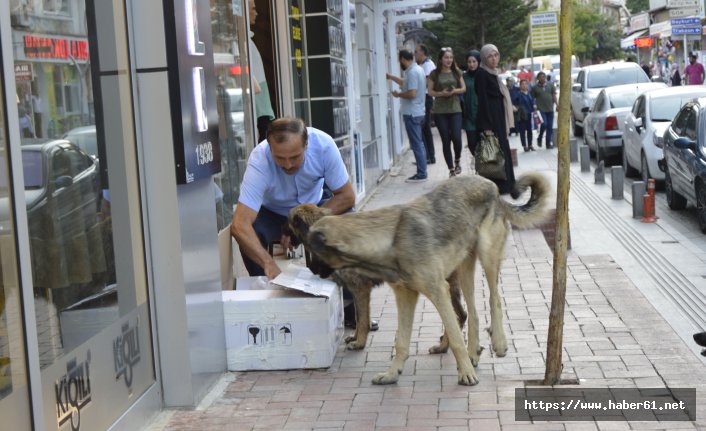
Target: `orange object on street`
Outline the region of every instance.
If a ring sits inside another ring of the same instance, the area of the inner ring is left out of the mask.
[[[657,218],[655,214],[655,179],[648,179],[647,192],[643,196],[643,217],[640,222],[647,223],[651,223],[656,222]]]

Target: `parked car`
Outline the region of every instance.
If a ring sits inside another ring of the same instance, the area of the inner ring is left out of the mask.
[[[91,156],[98,157],[96,130],[96,125],[89,125],[91,126],[86,126],[75,128],[67,132],[62,138],[69,141]]]
[[[663,159],[663,139],[665,131],[674,117],[687,102],[697,97],[706,97],[706,87],[698,86],[682,86],[651,90],[644,93],[638,97],[626,118],[623,136],[623,165],[626,176],[634,176],[639,174],[645,183],[649,177],[659,181],[664,181],[664,174],[658,167],[658,161]]]
[[[669,207],[674,210],[684,209],[690,201],[696,205],[696,209],[699,226],[703,233],[706,233],[706,133],[704,129],[706,125],[706,98],[702,97],[687,103],[683,106],[665,132],[664,137],[664,161],[660,164],[665,170],[665,191]]]
[[[613,62],[603,64],[587,66],[580,70],[572,87],[571,102],[571,122],[574,136],[581,136],[583,132],[586,109],[592,107],[597,96],[602,88],[618,85],[634,83],[645,83],[651,81],[637,63]]]
[[[622,140],[624,121],[634,102],[640,94],[651,89],[666,88],[666,84],[646,82],[644,83],[613,86],[602,89],[595,100],[591,109],[584,108],[582,112],[587,113],[584,122],[584,139],[590,150],[595,151],[597,161],[605,160],[605,156],[618,155],[622,148]]]

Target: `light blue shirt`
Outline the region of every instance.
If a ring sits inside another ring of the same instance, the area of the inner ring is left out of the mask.
[[[416,96],[412,99],[408,99],[400,98],[401,102],[401,111],[402,115],[410,115],[414,117],[425,116],[426,79],[426,77],[423,69],[413,61],[410,66],[405,71],[402,92],[405,92],[409,90],[416,90]]]
[[[339,189],[348,182],[349,176],[337,146],[332,137],[316,128],[307,128],[308,142],[305,152],[303,164],[295,174],[287,175],[274,161],[269,144],[266,140],[257,145],[250,155],[239,195],[239,202],[257,212],[263,207],[286,217],[290,210],[300,204],[318,204],[322,198],[324,181],[332,191]]]

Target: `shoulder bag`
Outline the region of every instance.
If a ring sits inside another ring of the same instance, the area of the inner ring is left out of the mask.
[[[475,161],[475,166],[477,174],[489,179],[496,180],[507,180],[505,168],[505,158],[496,135],[487,135],[482,133],[481,138],[474,155]]]

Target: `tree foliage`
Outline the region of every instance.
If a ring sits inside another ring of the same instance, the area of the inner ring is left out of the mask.
[[[649,10],[649,0],[626,0],[626,6],[632,15],[641,12]]]
[[[620,43],[621,31],[615,17],[601,14],[599,0],[593,0],[588,3],[582,3],[575,1],[572,7],[573,13],[573,21],[572,32],[574,53],[584,63],[589,60],[593,63],[615,59],[621,56]]]

